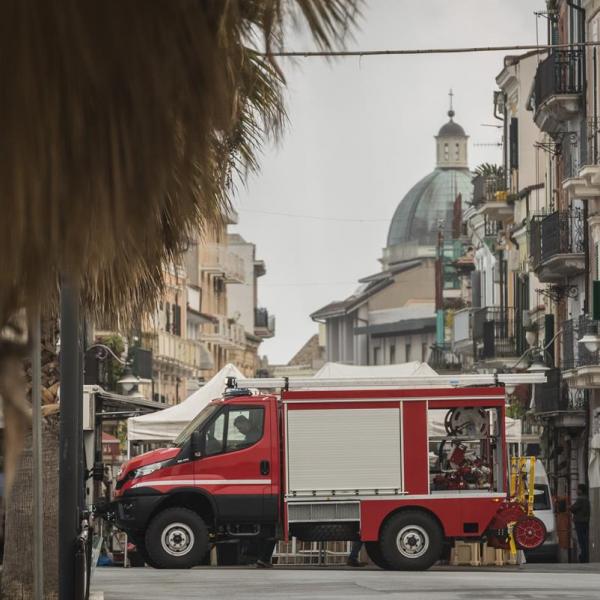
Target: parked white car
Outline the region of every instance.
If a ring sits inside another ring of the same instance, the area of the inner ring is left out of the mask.
[[[554,561],[558,561],[558,538],[556,524],[556,517],[548,477],[543,463],[537,458],[535,468],[535,478],[534,485],[535,489],[534,508],[534,515],[543,521],[547,531],[547,535],[546,540],[543,545],[536,549],[531,551],[526,551],[526,556],[528,560],[543,559]]]

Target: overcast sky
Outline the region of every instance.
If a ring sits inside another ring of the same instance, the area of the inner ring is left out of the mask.
[[[449,87],[454,90],[455,119],[470,135],[469,165],[501,161],[499,130],[480,124],[493,124],[492,95],[505,53],[480,54],[346,58],[328,62],[323,59],[281,59],[287,80],[289,124],[281,145],[265,150],[261,173],[240,190],[235,203],[239,211],[239,225],[232,229],[257,245],[257,256],[266,262],[267,274],[259,280],[259,303],[277,317],[276,336],[261,345],[260,354],[267,354],[272,364],[286,363],[318,328],[308,315],[330,301],[346,298],[357,286],[357,279],[378,271],[392,213],[407,191],[434,168],[434,136],[447,118]],[[544,0],[367,0],[361,23],[348,49],[388,49],[434,47],[462,47],[536,43],[536,18],[533,12],[545,9]],[[289,49],[309,49],[307,39],[298,33],[288,44]],[[540,42],[545,43],[545,21],[543,17],[538,22]],[[364,218],[364,222],[341,221]]]

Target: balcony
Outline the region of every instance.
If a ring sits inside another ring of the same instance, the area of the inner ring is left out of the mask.
[[[197,376],[199,371],[213,368],[207,351],[200,342],[183,338],[163,331],[153,333],[142,333],[142,347],[152,350],[154,365],[162,370],[170,370],[182,376]]]
[[[583,199],[597,198],[600,194],[600,117],[594,117],[587,120],[587,142],[586,153],[581,162],[581,166],[578,172],[578,176],[573,176],[569,179],[563,182],[563,188],[571,193],[571,197]]]
[[[539,128],[543,131],[550,134],[558,133],[563,127],[563,123],[578,113],[580,109],[584,77],[583,70],[583,53],[581,49],[555,51],[539,64],[535,77],[531,103],[534,114],[534,119]]]
[[[483,176],[478,174],[473,180],[473,204],[479,214],[483,215],[487,221],[494,222],[506,222],[513,219],[513,206],[507,202],[506,184],[503,177],[498,175]]]
[[[598,335],[599,327],[598,322],[591,319],[586,315],[582,315],[577,319],[571,319],[564,322],[562,327],[563,335],[563,353],[562,358],[563,376],[571,388],[577,389],[594,388],[600,388],[600,351],[591,352],[580,340],[586,335]]]
[[[546,371],[546,383],[534,385],[533,398],[533,414],[537,417],[543,419],[552,419],[555,426],[567,428],[581,428],[586,426],[586,393],[580,389],[574,389],[564,384],[565,379],[560,369],[556,368]]]
[[[493,361],[498,359],[501,364],[506,359],[512,360],[518,355],[517,348],[517,332],[514,314],[514,308],[486,307],[484,308],[471,308],[458,311],[454,314],[452,351],[458,355],[467,355],[472,356],[474,361]]]
[[[475,309],[473,315],[473,338],[475,351],[478,359],[486,361],[497,359],[510,358],[517,356],[516,331],[514,313],[514,307],[486,307],[485,308]]]
[[[460,373],[462,369],[461,360],[452,350],[451,346],[449,344],[439,345],[436,344],[431,347],[431,352],[427,362],[429,366],[439,373]]]
[[[244,327],[240,324],[224,316],[219,315],[214,317],[212,322],[204,325],[202,336],[204,340],[221,346],[230,349],[241,349],[245,346],[246,340]]]
[[[585,269],[584,238],[584,222],[581,209],[572,208],[568,211],[555,212],[543,217],[533,217],[530,224],[530,254],[532,266],[541,283],[559,283],[570,277],[583,273]]]
[[[275,315],[269,315],[267,308],[255,308],[254,330],[255,335],[262,338],[272,338],[275,334]]]
[[[222,275],[227,283],[245,283],[245,277],[244,260],[236,254],[225,244],[209,243],[200,245],[199,250],[199,255],[200,269],[205,272],[213,273],[218,275]]]

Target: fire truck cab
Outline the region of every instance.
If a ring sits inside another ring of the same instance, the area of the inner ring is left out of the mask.
[[[505,389],[495,378],[490,386],[463,383],[485,381],[481,376],[462,376],[463,385],[439,385],[427,387],[378,381],[341,385],[323,379],[315,389],[295,389],[285,380],[279,394],[260,394],[250,388],[277,384],[263,380],[243,380],[201,411],[170,447],[150,452],[126,462],[119,475],[112,509],[116,525],[128,534],[150,565],[161,568],[189,568],[201,562],[214,542],[253,537],[315,541],[362,540],[373,563],[385,569],[427,569],[439,559],[445,543],[455,539],[484,539],[506,546],[510,527],[519,546],[529,548],[544,543],[545,531],[525,509],[509,498],[505,436]],[[520,378],[541,378],[532,374]]]

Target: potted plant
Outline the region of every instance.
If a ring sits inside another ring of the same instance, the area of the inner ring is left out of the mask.
[[[525,336],[527,342],[530,347],[532,347],[537,343],[538,331],[538,327],[536,323],[530,322],[524,326]]]

